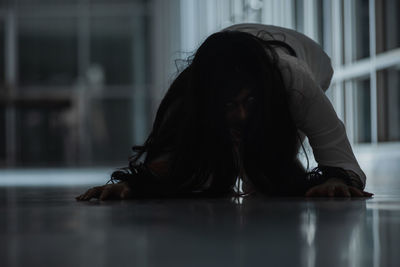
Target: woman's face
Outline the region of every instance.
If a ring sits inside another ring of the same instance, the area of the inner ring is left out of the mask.
[[[241,133],[242,129],[245,124],[254,103],[255,99],[250,89],[244,88],[232,99],[228,101],[225,105],[225,115],[229,129],[237,133]]]

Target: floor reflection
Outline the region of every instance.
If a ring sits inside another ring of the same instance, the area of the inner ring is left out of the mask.
[[[400,197],[364,199],[337,199],[269,198],[258,196],[239,198],[148,200],[102,202],[75,202],[73,197],[82,192],[83,188],[71,187],[0,187],[0,208],[2,215],[0,220],[1,250],[0,266],[86,266],[90,265],[103,266],[307,266],[394,266],[400,259],[396,249],[400,244],[400,211],[394,207],[400,203]]]

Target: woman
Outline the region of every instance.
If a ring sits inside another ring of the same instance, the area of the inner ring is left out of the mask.
[[[235,194],[249,194],[255,192],[273,196],[344,196],[371,197],[372,193],[364,192],[365,175],[358,165],[346,136],[344,127],[324,93],[328,87],[333,73],[329,58],[315,42],[300,33],[279,27],[255,24],[235,25],[208,37],[196,52],[191,62],[177,77],[170,87],[159,107],[152,130],[144,145],[132,148],[137,153],[130,159],[129,167],[113,172],[111,180],[120,182],[92,188],[75,199],[80,200],[140,197],[220,196]],[[305,135],[309,138],[318,167],[308,174],[296,158]],[[243,184],[242,192],[234,191],[238,176]]]

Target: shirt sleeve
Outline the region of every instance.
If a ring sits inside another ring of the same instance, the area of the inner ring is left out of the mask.
[[[347,171],[350,178],[358,188],[365,188],[366,177],[364,173],[361,169],[356,159],[346,134],[345,127],[343,123],[338,117],[330,101],[320,87],[314,80],[306,66],[298,62],[294,69],[291,65],[290,71],[292,88],[290,91],[290,106],[296,126],[301,131],[308,137],[315,158],[319,165],[326,166],[339,167]],[[287,72],[284,76],[289,76]]]

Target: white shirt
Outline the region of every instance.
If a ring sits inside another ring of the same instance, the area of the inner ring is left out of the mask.
[[[366,177],[364,173],[361,169],[355,157],[347,137],[343,122],[339,119],[331,103],[324,92],[328,89],[333,73],[330,58],[317,43],[301,33],[288,29],[275,26],[258,24],[238,24],[229,27],[223,30],[235,30],[250,33],[266,40],[273,39],[283,41],[291,47],[296,53],[297,57],[293,57],[282,50],[277,50],[280,61],[279,66],[281,71],[290,96],[289,102],[291,112],[297,128],[307,136],[311,145],[315,159],[319,165],[337,167],[352,171],[357,174],[362,184],[363,188],[365,187]]]

